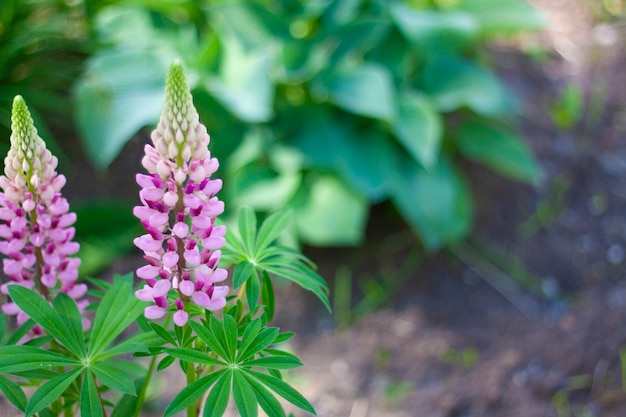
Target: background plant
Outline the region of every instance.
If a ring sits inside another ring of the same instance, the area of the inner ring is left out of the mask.
[[[223,169],[226,186],[222,196],[231,209],[247,203],[260,212],[289,206],[295,213],[291,237],[315,245],[357,244],[362,239],[370,205],[389,200],[418,235],[427,249],[434,250],[464,238],[471,230],[473,206],[471,189],[458,162],[461,157],[476,161],[518,181],[536,182],[541,174],[525,143],[512,132],[511,123],[516,107],[511,95],[486,64],[489,60],[484,47],[487,41],[541,27],[543,19],[522,0],[465,0],[461,1],[384,2],[380,1],[298,2],[283,1],[202,3],[194,2],[120,2],[110,5],[102,3],[90,13],[96,38],[102,46],[89,59],[85,73],[74,89],[76,120],[87,153],[95,165],[105,169],[140,128],[157,118],[164,63],[179,55],[188,69],[200,115],[211,125],[217,154],[225,155]],[[142,109],[124,123],[112,123],[131,108]]]

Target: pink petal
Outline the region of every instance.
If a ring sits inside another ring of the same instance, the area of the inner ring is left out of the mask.
[[[189,231],[189,227],[186,223],[182,222],[177,222],[172,229],[173,234],[182,239],[182,238],[186,237]]]
[[[134,239],[134,244],[140,249],[144,251],[152,252],[156,251],[162,247],[162,242],[155,240],[148,234],[146,234]]]
[[[216,268],[211,277],[212,282],[220,282],[224,281],[227,277],[229,272],[225,269],[219,268]]]
[[[9,302],[2,305],[2,310],[5,314],[10,315],[14,315],[19,313],[20,311],[19,307],[14,303],[13,302]]]
[[[155,266],[150,265],[146,265],[141,267],[136,270],[137,276],[143,279],[151,279],[156,278],[159,274],[159,268]]]
[[[187,296],[191,296],[194,292],[195,288],[194,283],[188,280],[183,280],[179,285],[179,290],[183,295]]]
[[[180,310],[173,314],[173,320],[176,325],[180,327],[184,326],[188,321],[188,313],[183,310]]]
[[[163,296],[167,295],[167,294],[171,287],[171,282],[168,280],[159,280],[156,284],[153,289],[153,294],[154,298]]]
[[[140,300],[149,302],[154,301],[154,299],[152,295],[152,288],[147,285],[143,285],[145,286],[141,289],[135,292],[135,296]]]
[[[166,309],[160,307],[155,305],[147,307],[144,310],[144,316],[148,319],[152,320],[156,320],[161,318],[165,316],[167,312]]]
[[[211,236],[207,238],[202,240],[202,244],[203,248],[207,248],[208,249],[213,250],[221,248],[225,245],[226,242],[224,237],[218,236]]]
[[[179,260],[179,256],[176,252],[168,251],[163,255],[162,262],[164,266],[168,268],[172,268],[177,264]]]

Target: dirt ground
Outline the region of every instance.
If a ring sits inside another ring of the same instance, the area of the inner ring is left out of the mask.
[[[626,415],[626,395],[622,389],[620,351],[626,344],[626,282],[624,278],[626,230],[626,86],[625,25],[594,24],[586,2],[570,0],[537,0],[532,3],[544,11],[550,23],[546,32],[523,41],[542,45],[550,56],[540,61],[507,45],[494,47],[495,62],[507,84],[520,96],[526,106],[520,126],[545,171],[545,183],[535,188],[498,177],[480,167],[468,166],[477,196],[476,238],[467,244],[425,261],[397,286],[398,291],[386,307],[364,316],[346,329],[340,331],[312,299],[296,290],[285,291],[284,298],[290,300],[278,314],[281,327],[299,332],[293,346],[306,365],[291,377],[315,406],[320,417],[617,417]],[[340,265],[359,266],[355,259],[370,259],[369,272],[384,269],[389,260],[373,242],[358,255],[353,251],[311,251],[310,256],[319,263],[323,275],[332,279]],[[582,87],[586,103],[579,121],[569,130],[559,130],[546,111],[569,83]],[[511,274],[485,260],[484,242],[499,250],[501,259],[524,268],[513,268]],[[368,279],[356,274],[353,285],[355,302],[364,294],[357,289]],[[362,256],[368,249],[373,256]]]

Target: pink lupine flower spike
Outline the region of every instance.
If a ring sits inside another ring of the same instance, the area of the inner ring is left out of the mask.
[[[72,257],[79,249],[79,244],[73,241],[75,230],[72,225],[76,220],[75,213],[70,212],[67,200],[62,197],[61,190],[67,179],[56,172],[57,160],[46,147],[45,143],[38,134],[25,102],[21,96],[16,96],[13,102],[11,145],[5,160],[5,175],[0,176],[0,223],[0,252],[8,257],[3,260],[3,271],[10,280],[0,287],[1,293],[8,294],[7,285],[21,285],[38,291],[44,298],[51,300],[59,292],[65,293],[77,301],[79,308],[82,312],[89,303],[87,299],[81,299],[87,292],[86,284],[77,284],[80,259]],[[2,310],[7,314],[16,314],[19,325],[29,318],[13,303],[2,304]],[[83,325],[87,329],[91,323],[84,318]],[[34,332],[39,332],[36,325]]]
[[[225,243],[225,226],[215,226],[215,218],[224,211],[224,204],[214,195],[221,189],[222,183],[220,179],[210,179],[219,167],[217,159],[211,157],[208,147],[210,138],[204,125],[200,123],[181,63],[175,63],[170,68],[166,83],[166,102],[157,127],[151,134],[152,145],[146,145],[142,163],[149,175],[137,174],[136,179],[141,188],[139,195],[142,205],[134,208],[134,213],[141,221],[147,233],[135,239],[134,244],[143,251],[147,264],[137,269],[136,274],[145,281],[144,288],[136,292],[138,299],[155,303],[146,308],[144,314],[149,319],[158,319],[165,316],[171,305],[167,294],[175,290],[173,320],[176,325],[183,326],[188,322],[189,315],[185,308],[189,302],[213,311],[225,307],[228,287],[216,285],[227,278],[227,270],[216,267],[221,255],[220,249]]]

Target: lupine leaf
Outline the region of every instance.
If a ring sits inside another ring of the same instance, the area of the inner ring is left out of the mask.
[[[21,411],[24,412],[27,404],[27,400],[26,396],[20,387],[17,383],[5,377],[0,375],[0,390],[6,398],[10,402]]]
[[[224,334],[226,343],[225,346],[228,350],[229,358],[234,361],[237,349],[238,329],[237,324],[235,320],[232,316],[225,314],[222,319],[223,323]]]
[[[71,340],[76,341],[76,349],[81,353],[80,358],[84,358],[86,354],[83,331],[82,320],[82,316],[77,306],[75,301],[66,294],[60,293],[55,297],[53,304],[54,308],[59,314],[65,326],[66,331],[71,334]]]
[[[292,387],[280,379],[266,374],[251,370],[244,371],[259,381],[278,394],[286,400],[300,408],[313,414],[316,414],[313,407],[308,400]]]
[[[261,291],[260,284],[258,279],[254,278],[254,279],[249,280],[246,286],[246,297],[250,311],[254,311],[257,305],[259,299],[259,295]]]
[[[152,322],[151,321],[150,325],[153,330],[162,338],[167,342],[173,345],[174,346],[176,346],[176,342],[173,336],[163,327],[156,323]]]
[[[67,356],[41,349],[37,347],[9,345],[0,347],[0,373],[6,373],[23,372],[42,369],[52,369],[57,366],[80,366],[81,362]]]
[[[328,299],[327,288],[320,286],[316,279],[313,279],[311,275],[283,265],[271,265],[263,264],[264,269],[271,273],[285,278],[314,293],[322,302],[329,312],[331,310],[330,303]]]
[[[275,327],[271,327],[265,329],[260,332],[248,346],[247,348],[243,349],[240,348],[238,357],[240,360],[244,360],[260,351],[273,343],[279,333],[279,329]]]
[[[232,376],[232,372],[228,371],[222,374],[211,391],[206,400],[206,403],[203,412],[203,417],[221,417],[224,413],[228,404],[230,396]]]
[[[95,317],[92,330],[92,337],[90,341],[89,352],[92,358],[100,352],[107,346],[142,313],[145,303],[137,299],[134,295],[132,289],[132,273],[124,276],[117,276],[113,285],[106,293],[102,300]]]
[[[222,348],[222,353],[226,354],[222,357],[229,363],[234,363],[234,358],[231,354],[228,343],[227,338],[224,331],[224,326],[215,316],[211,316],[209,322],[209,327],[216,341]]]
[[[232,389],[234,401],[240,416],[243,417],[257,417],[258,413],[258,408],[255,394],[248,380],[243,377],[241,371],[232,369],[231,371],[233,379]]]
[[[67,331],[64,321],[56,310],[39,294],[27,288],[17,285],[8,286],[9,293],[13,301],[38,324],[46,330],[50,335],[54,337],[72,353],[78,357],[82,357],[81,344],[74,333]]]
[[[233,288],[236,289],[240,287],[252,277],[254,272],[254,265],[249,262],[249,261],[245,260],[240,262],[235,266],[233,274]]]
[[[170,366],[174,363],[176,358],[173,356],[168,355],[168,356],[163,357],[159,362],[157,366],[157,372],[159,372],[165,369]]]
[[[228,353],[220,342],[212,332],[201,324],[191,320],[190,324],[195,333],[211,350],[224,359],[228,361]]]
[[[272,243],[288,225],[291,219],[291,212],[284,210],[282,210],[272,214],[264,220],[259,230],[256,241],[255,259],[258,259],[257,253],[264,249]]]
[[[95,383],[93,374],[90,372],[86,372],[84,376],[80,397],[80,411],[82,416],[97,417],[103,417],[103,410]]]
[[[43,409],[57,399],[81,373],[84,369],[80,368],[56,377],[50,380],[37,389],[33,394],[27,405],[24,416],[29,417]]]
[[[3,313],[0,313],[0,343],[1,345],[7,333],[8,324],[8,320],[7,316]]]
[[[110,388],[114,389],[123,393],[132,395],[136,395],[135,386],[131,377],[124,371],[117,367],[108,365],[101,362],[91,364],[90,368],[93,373],[98,379],[102,383]]]
[[[292,338],[296,334],[293,332],[282,332],[284,333],[280,333],[276,338],[275,343],[278,344],[283,343],[286,341],[287,341]]]
[[[274,315],[275,309],[275,302],[273,286],[272,281],[265,269],[262,273],[262,279],[261,296],[268,322],[272,320]]]
[[[257,230],[256,225],[256,217],[254,211],[248,207],[244,207],[239,211],[238,222],[238,229],[247,254],[251,255],[255,253],[255,242]]]
[[[241,352],[245,351],[248,347],[254,340],[261,330],[262,326],[261,320],[257,318],[249,323],[245,327],[241,342],[238,347],[239,352],[239,356],[241,356]]]
[[[269,416],[276,417],[284,417],[286,416],[283,408],[280,403],[272,393],[267,390],[264,386],[246,372],[243,372],[243,375],[250,384],[258,402],[262,408]]]
[[[20,341],[30,330],[34,327],[35,323],[33,319],[29,318],[26,322],[17,328],[9,338],[6,343],[6,345],[13,345]]]
[[[303,365],[301,361],[295,357],[285,356],[268,356],[244,362],[242,365],[244,367],[259,367],[273,369],[292,369]]]
[[[227,364],[220,360],[214,358],[208,355],[208,353],[198,351],[194,349],[188,348],[166,348],[163,352],[181,360],[189,362],[210,365],[222,366],[226,366]]]
[[[175,396],[166,409],[164,413],[164,417],[168,417],[187,408],[195,402],[214,384],[216,380],[220,379],[227,371],[226,369],[222,369],[199,379],[186,386]]]

